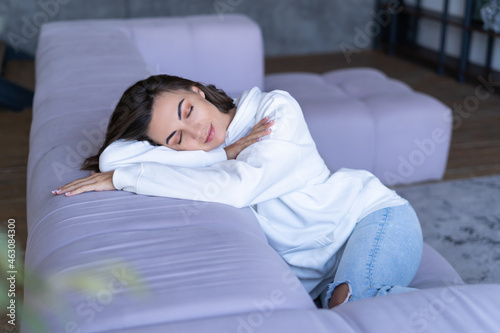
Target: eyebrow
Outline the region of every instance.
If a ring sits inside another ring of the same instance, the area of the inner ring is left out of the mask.
[[[178,119],[181,120],[181,117],[182,105],[185,99],[184,97],[179,103],[178,106]],[[177,131],[174,131],[167,137],[166,142],[167,146],[169,144],[169,140],[174,136]]]
[[[166,141],[167,146],[169,144],[169,140],[174,136],[177,131],[172,132],[167,138]]]
[[[179,103],[178,108],[178,119],[181,120],[181,115],[182,105],[185,99],[184,97]]]

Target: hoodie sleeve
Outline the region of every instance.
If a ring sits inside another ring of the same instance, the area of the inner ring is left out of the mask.
[[[132,141],[118,140],[113,143],[104,150],[99,159],[99,167],[101,172],[111,171],[121,167],[129,166],[145,162],[154,162],[166,165],[181,167],[189,167],[194,168],[210,166],[214,163],[221,161],[226,160],[227,156],[224,149],[220,147],[208,152],[200,150],[196,151],[178,151],[162,146],[154,146],[146,141]]]
[[[320,157],[310,136],[299,106],[295,101],[281,96],[267,108],[263,114],[259,114],[258,119],[273,113],[275,121],[270,138],[253,144],[242,151],[236,160],[228,160],[215,163],[209,167],[197,168],[171,167],[158,163],[147,162],[116,169],[113,178],[114,186],[118,189],[148,195],[222,203],[237,207],[244,207],[278,197],[304,187],[310,177],[315,177],[323,171],[329,172]],[[320,164],[316,163],[315,158],[320,158]]]

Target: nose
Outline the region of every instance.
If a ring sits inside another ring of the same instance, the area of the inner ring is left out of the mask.
[[[191,138],[196,141],[202,143],[204,143],[206,138],[205,139],[204,134],[205,136],[202,124],[197,124],[191,129],[193,130],[189,131]]]

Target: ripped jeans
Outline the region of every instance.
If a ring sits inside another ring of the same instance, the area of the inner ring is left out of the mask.
[[[347,283],[349,287],[349,293],[344,303],[350,302],[376,296],[395,294],[415,290],[414,288],[407,287],[414,277],[419,266],[422,254],[423,244],[422,233],[419,221],[410,203],[398,206],[390,207],[373,212],[357,223],[345,246],[334,279],[320,295],[322,307],[327,309],[333,290],[342,283]]]

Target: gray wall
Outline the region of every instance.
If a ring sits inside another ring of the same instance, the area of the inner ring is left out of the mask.
[[[40,26],[47,21],[83,19],[141,17],[156,16],[179,16],[197,14],[218,14],[222,20],[227,13],[244,13],[259,23],[263,31],[266,56],[294,55],[340,51],[343,49],[364,48],[369,46],[360,35],[369,22],[374,20],[369,13],[374,9],[374,0],[229,0],[0,0],[0,39],[7,41],[16,49],[33,54],[36,50],[37,39]]]

